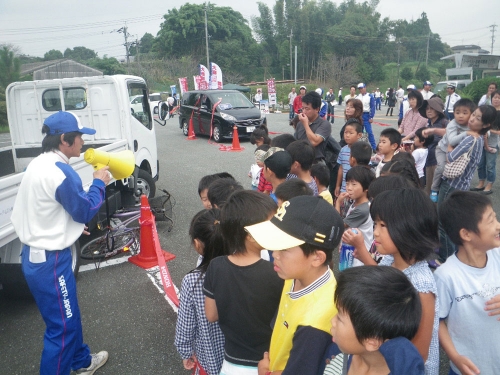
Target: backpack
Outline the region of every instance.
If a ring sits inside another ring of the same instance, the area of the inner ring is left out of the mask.
[[[330,171],[334,169],[337,164],[338,157],[341,149],[341,147],[337,141],[330,135],[325,141],[325,148],[324,152],[325,156],[325,161],[326,165]]]

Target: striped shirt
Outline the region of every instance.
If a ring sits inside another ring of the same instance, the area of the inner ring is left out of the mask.
[[[350,153],[350,148],[347,144],[346,146],[343,146],[339,154],[337,161],[338,164],[342,166],[343,175],[342,178],[342,183],[341,187],[340,192],[345,192],[346,190],[346,176],[347,172],[351,169],[349,162],[351,151]]]
[[[452,162],[458,159],[462,155],[468,152],[473,146],[473,149],[471,153],[469,162],[462,175],[453,179],[448,179],[450,186],[458,190],[468,191],[474,174],[481,159],[484,145],[484,141],[481,136],[476,138],[475,145],[473,136],[468,136],[463,139],[453,151],[447,154],[447,162]],[[444,175],[442,179],[446,179]]]

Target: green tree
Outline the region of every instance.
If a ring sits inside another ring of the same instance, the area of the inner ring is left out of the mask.
[[[52,49],[44,54],[44,58],[42,58],[46,61],[54,60],[58,59],[62,59],[64,57],[62,52],[58,50]]]
[[[20,66],[21,66],[19,58],[15,56],[11,48],[4,46],[0,51],[0,87],[3,92],[9,84],[16,81],[20,80]]]
[[[139,50],[141,54],[146,54],[150,52],[151,52],[153,45],[154,41],[154,37],[153,35],[149,33],[145,33],[141,39],[140,42],[140,46]]]
[[[412,70],[410,67],[406,66],[401,71],[400,75],[403,80],[408,81],[412,80],[414,77],[414,75]]]
[[[94,68],[102,71],[106,75],[123,74],[127,73],[123,66],[116,58],[112,57],[108,58],[106,55],[101,59],[97,57],[87,61],[87,65]]]
[[[81,46],[79,47],[74,47],[73,49],[67,48],[64,52],[64,56],[65,58],[69,58],[79,62],[84,62],[86,61],[97,57],[97,53],[94,51],[85,47]]]
[[[415,73],[415,78],[423,82],[423,81],[430,80],[430,72],[426,66],[424,65],[422,65]]]

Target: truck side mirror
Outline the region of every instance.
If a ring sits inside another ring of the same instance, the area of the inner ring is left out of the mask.
[[[168,105],[164,102],[159,102],[157,106],[155,106],[154,111],[155,114],[158,114],[160,120],[164,121],[165,120],[170,116],[168,116],[169,114]]]

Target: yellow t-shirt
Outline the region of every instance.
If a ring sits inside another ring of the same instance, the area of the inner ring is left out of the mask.
[[[283,371],[286,365],[293,345],[293,339],[295,332],[299,326],[310,326],[330,334],[331,320],[337,312],[334,302],[334,294],[336,286],[336,281],[332,271],[329,268],[326,273],[310,285],[302,290],[293,293],[293,280],[286,280],[284,286],[277,315],[275,324],[272,335],[270,349],[270,371]]]
[[[329,190],[327,189],[326,189],[320,193],[319,192],[319,196],[320,196],[329,203],[333,205],[333,198]]]

